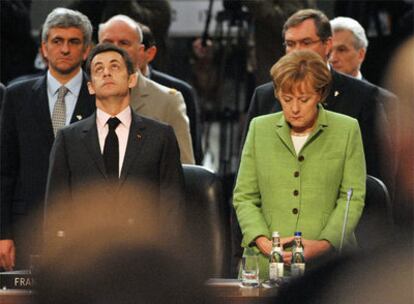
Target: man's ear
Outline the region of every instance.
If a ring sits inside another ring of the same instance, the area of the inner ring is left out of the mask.
[[[147,61],[148,64],[153,61],[157,53],[157,47],[155,46],[151,46],[151,47],[146,50],[145,49],[145,54]]]
[[[134,74],[129,75],[128,82],[128,87],[131,89],[136,86],[138,78],[137,77],[137,73],[132,73]]]
[[[96,93],[94,89],[93,85],[91,81],[88,81],[87,84],[88,90],[90,95],[94,95]]]

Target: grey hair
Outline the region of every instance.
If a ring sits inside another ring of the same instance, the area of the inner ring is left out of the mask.
[[[346,30],[351,32],[353,34],[354,40],[354,47],[358,50],[362,48],[367,49],[368,45],[368,42],[364,28],[363,28],[359,22],[354,19],[347,17],[336,17],[330,21],[331,26],[334,33],[340,31]]]
[[[122,21],[126,23],[137,32],[138,38],[138,42],[142,44],[143,39],[143,35],[142,30],[139,24],[134,20],[128,16],[119,14],[112,17],[104,23],[99,24],[98,37],[100,37],[101,33],[108,24],[113,21],[118,21],[116,20]]]
[[[47,41],[49,32],[51,28],[64,28],[75,27],[81,30],[83,34],[84,42],[85,46],[90,46],[92,39],[92,33],[93,29],[90,21],[88,17],[78,11],[73,10],[59,7],[54,9],[47,17],[43,25],[42,30],[42,41],[45,42]]]

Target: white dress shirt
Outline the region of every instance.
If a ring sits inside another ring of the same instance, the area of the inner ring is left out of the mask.
[[[115,116],[122,122],[118,126],[115,131],[117,135],[119,144],[119,176],[120,176],[125,155],[129,133],[132,118],[131,109],[129,106],[123,110]],[[98,135],[101,152],[103,154],[105,142],[106,137],[109,131],[108,127],[107,122],[109,118],[114,117],[109,114],[98,108],[97,107],[96,115],[96,119]]]

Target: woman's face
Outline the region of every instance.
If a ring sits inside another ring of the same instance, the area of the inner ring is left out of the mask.
[[[318,117],[318,110],[317,105],[321,99],[321,95],[315,91],[308,81],[303,81],[293,85],[292,90],[284,91],[283,88],[276,94],[281,103],[281,104],[286,121],[291,125],[292,130],[294,133],[303,134],[311,132]]]

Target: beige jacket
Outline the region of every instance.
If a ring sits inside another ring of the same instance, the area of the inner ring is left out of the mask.
[[[189,119],[186,113],[186,107],[182,95],[179,91],[161,85],[145,77],[140,73],[138,73],[138,84],[132,89],[131,96],[131,107],[139,114],[170,125],[174,130],[180,150],[181,162],[185,164],[195,164],[189,125]]]

